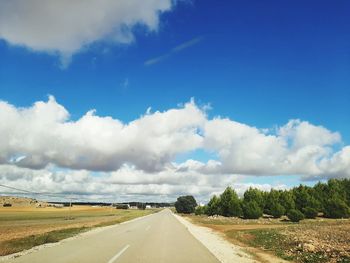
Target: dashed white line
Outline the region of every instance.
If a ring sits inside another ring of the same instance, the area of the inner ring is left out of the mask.
[[[108,261],[108,263],[112,263],[116,261],[114,260],[117,260],[130,246],[131,245],[126,245],[125,247],[112,258]]]

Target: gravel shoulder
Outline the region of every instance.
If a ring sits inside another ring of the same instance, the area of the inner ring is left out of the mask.
[[[225,263],[239,262],[242,263],[256,263],[260,261],[257,261],[242,248],[238,246],[232,244],[226,240],[221,236],[217,233],[210,229],[205,227],[195,225],[190,222],[184,218],[178,215],[174,214],[175,217],[184,225],[185,225],[189,232],[207,248],[220,262]]]

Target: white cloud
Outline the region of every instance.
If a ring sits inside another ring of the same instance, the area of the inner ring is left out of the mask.
[[[203,37],[196,37],[177,46],[171,49],[171,50],[164,54],[147,60],[144,63],[145,66],[150,66],[161,62],[167,59],[176,53],[180,52],[197,44],[203,40]]]
[[[258,176],[271,175],[299,175],[306,180],[315,180],[329,178],[350,178],[350,146],[346,146],[336,151],[341,145],[340,133],[330,131],[324,127],[314,125],[306,121],[292,120],[286,124],[273,130],[260,129],[228,119],[217,118],[209,119],[204,108],[200,108],[192,101],[176,108],[161,112],[148,109],[144,115],[128,123],[111,117],[99,117],[94,110],[90,111],[75,121],[71,120],[69,112],[51,96],[47,102],[40,101],[27,108],[18,108],[6,102],[0,102],[0,122],[7,125],[0,125],[0,179],[2,183],[36,191],[75,193],[85,197],[94,196],[113,199],[116,192],[125,198],[138,196],[141,200],[148,195],[156,195],[160,198],[174,199],[178,195],[187,193],[192,194],[205,201],[213,194],[222,192],[226,186],[231,185],[241,194],[248,186],[256,186],[247,183],[241,184],[242,176],[254,175]],[[187,154],[197,149],[216,154],[219,159],[203,162],[189,158],[182,163],[173,162],[179,154]],[[262,189],[269,189],[271,184],[255,185]],[[99,171],[96,177],[92,171]]]
[[[194,171],[178,172],[175,163],[173,167],[169,167],[163,171],[155,173],[148,173],[127,165],[125,165],[117,171],[111,172],[102,172],[97,175],[85,170],[69,171],[63,171],[50,167],[40,170],[35,170],[8,165],[0,165],[0,184],[16,186],[21,189],[26,189],[35,192],[57,193],[58,198],[54,195],[41,195],[40,199],[47,198],[52,199],[69,198],[71,195],[82,200],[93,200],[95,196],[108,200],[114,201],[139,200],[145,200],[160,201],[174,201],[178,195],[185,194],[191,194],[202,200],[208,200],[213,193],[220,192],[228,185],[235,183],[238,177],[235,175],[226,176],[219,181],[215,175],[207,176]],[[2,188],[2,193],[12,193],[15,191]]]
[[[96,116],[95,111],[90,111],[76,121],[71,121],[67,110],[56,102],[54,98],[50,97],[48,102],[37,102],[30,108],[17,108],[5,102],[0,102],[0,122],[7,124],[0,127],[0,163],[12,163],[15,157],[17,166],[27,167],[36,169],[43,168],[50,163],[63,167],[78,169],[113,171],[126,163],[130,163],[141,169],[149,171],[156,171],[161,170],[172,161],[176,154],[193,150],[201,146],[202,138],[197,131],[197,127],[202,126],[206,118],[205,113],[192,102],[186,104],[181,108],[147,114],[127,124],[123,124],[120,120],[109,117],[102,117]],[[26,156],[18,160],[17,156]]]
[[[220,157],[220,163],[202,166],[201,171],[212,173],[232,173],[258,175],[271,175],[294,174],[314,176],[320,177],[325,176],[332,170],[338,171],[338,176],[350,176],[350,171],[346,161],[350,161],[350,153],[345,148],[340,152],[334,154],[332,146],[341,142],[340,134],[336,132],[332,132],[321,126],[316,126],[305,121],[295,120],[289,121],[286,125],[279,128],[275,134],[267,134],[265,130],[260,130],[256,128],[227,119],[216,118],[212,120],[207,121],[204,128],[204,147],[209,150],[217,151]],[[343,167],[341,170],[339,166]]]
[[[77,0],[73,1],[67,0],[59,0],[61,1],[49,0],[44,1],[38,0],[30,0],[24,1],[18,0],[0,1],[0,37],[11,44],[24,46],[35,51],[57,52],[61,55],[62,63],[69,63],[71,55],[92,43],[102,40],[118,43],[129,43],[133,41],[134,37],[133,30],[134,26],[141,25],[149,30],[153,31],[157,30],[159,23],[159,15],[163,12],[171,10],[174,1],[170,0],[147,0],[143,1],[133,0]]]

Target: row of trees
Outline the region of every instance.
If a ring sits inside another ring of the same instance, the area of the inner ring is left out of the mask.
[[[342,180],[332,179],[325,183],[319,183],[312,187],[301,185],[290,190],[272,190],[267,192],[254,188],[250,188],[244,193],[243,198],[239,198],[237,194],[231,187],[227,187],[225,191],[219,196],[214,195],[206,206],[198,207],[193,211],[197,214],[220,215],[228,217],[232,216],[241,217],[248,219],[256,219],[260,217],[264,214],[270,215],[276,218],[286,215],[293,221],[298,221],[304,218],[314,218],[321,212],[325,217],[334,218],[346,218],[350,217],[350,179],[344,179]]]

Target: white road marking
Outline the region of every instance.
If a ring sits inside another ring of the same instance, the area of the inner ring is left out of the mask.
[[[120,257],[130,246],[131,245],[126,245],[123,249],[112,258],[108,261],[108,263],[112,263]]]
[[[151,227],[152,226],[148,226],[146,229],[147,232]]]

